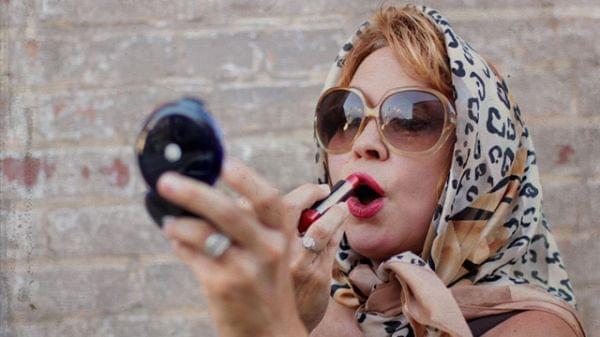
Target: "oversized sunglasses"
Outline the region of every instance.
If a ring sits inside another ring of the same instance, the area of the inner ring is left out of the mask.
[[[394,152],[403,155],[419,155],[432,153],[438,150],[452,134],[456,124],[456,112],[448,99],[441,93],[433,89],[421,87],[401,87],[388,90],[374,108],[367,105],[365,95],[356,87],[333,87],[326,90],[318,100],[315,113],[314,126],[318,142],[324,148],[326,152],[335,154],[347,152],[351,149],[354,142],[365,128],[370,117],[375,118],[381,138]]]

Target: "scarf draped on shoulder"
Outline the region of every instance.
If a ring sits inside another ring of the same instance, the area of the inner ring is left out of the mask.
[[[444,17],[435,9],[423,5],[417,7],[443,34],[451,68],[455,110],[457,114],[456,140],[449,175],[430,226],[422,253],[417,255],[409,251],[393,256],[378,264],[354,252],[344,236],[338,248],[332,282],[331,295],[338,303],[355,309],[355,316],[362,331],[367,337],[400,336],[472,336],[465,320],[515,310],[540,310],[554,314],[564,320],[578,336],[586,336],[576,312],[576,303],[565,267],[542,210],[542,194],[535,153],[528,130],[521,117],[521,112],[502,77],[477,51],[460,37]],[[328,75],[322,91],[337,85],[345,58],[361,35],[372,23],[368,20],[362,23],[340,50]],[[317,153],[318,183],[329,183],[325,164],[326,154],[315,139]]]

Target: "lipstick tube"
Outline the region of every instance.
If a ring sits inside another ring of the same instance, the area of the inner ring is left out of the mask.
[[[348,199],[361,180],[359,174],[351,174],[346,178],[339,181],[332,187],[332,190],[329,196],[314,203],[309,209],[305,209],[302,213],[297,227],[300,234],[302,236],[310,226],[313,223],[318,219],[330,208],[336,204],[344,201]]]

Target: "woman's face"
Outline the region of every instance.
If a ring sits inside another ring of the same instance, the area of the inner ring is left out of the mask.
[[[395,254],[410,250],[420,254],[437,203],[435,190],[439,180],[447,175],[445,164],[452,149],[453,141],[447,141],[442,148],[435,153],[417,157],[409,157],[398,155],[391,151],[379,136],[375,120],[370,119],[364,130],[357,138],[350,151],[342,154],[328,154],[329,172],[333,183],[357,171],[365,172],[374,177],[385,191],[384,206],[380,211],[370,218],[359,218],[351,214],[344,224],[347,237],[352,248],[361,255],[380,261]],[[383,94],[391,88],[409,86],[426,86],[423,82],[410,78],[404,71],[405,65],[399,63],[394,57],[390,47],[384,47],[373,52],[365,58],[356,71],[349,85],[358,88],[364,93],[369,105],[373,106],[382,98]]]

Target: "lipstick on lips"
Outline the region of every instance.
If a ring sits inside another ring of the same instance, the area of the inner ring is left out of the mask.
[[[361,203],[357,197],[353,196],[347,202],[350,213],[356,217],[361,218],[369,218],[373,216],[381,210],[384,205],[384,198],[379,198],[374,200],[365,205],[365,204]]]
[[[348,205],[350,212],[357,217],[368,217],[372,216],[380,210],[383,205],[383,199],[378,199],[372,202],[368,205],[362,205],[355,196],[351,197],[353,191],[361,185],[367,185],[380,195],[384,195],[384,191],[372,177],[367,174],[358,172],[350,175],[346,178],[337,182],[332,188],[332,190],[328,197],[315,203],[311,208],[304,210],[301,215],[298,226],[298,231],[302,236],[314,221],[319,218],[330,208],[336,204],[344,201],[350,198]]]

